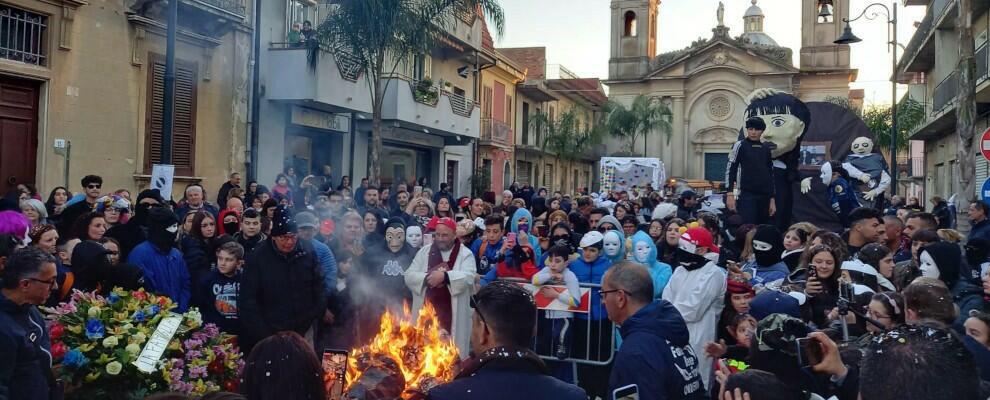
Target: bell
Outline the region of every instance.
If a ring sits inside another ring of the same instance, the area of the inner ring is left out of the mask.
[[[849,22],[846,22],[843,33],[840,37],[832,43],[839,44],[848,44],[861,42],[862,40],[852,33],[851,27]]]
[[[831,11],[831,8],[830,4],[826,3],[822,3],[820,6],[820,11],[818,15],[819,18],[828,21],[833,14]]]

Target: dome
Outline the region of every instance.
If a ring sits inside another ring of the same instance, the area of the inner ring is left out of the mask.
[[[777,42],[764,32],[747,32],[742,35],[743,38],[747,40],[751,43],[758,45],[773,46],[778,46]]]
[[[756,5],[757,0],[751,0],[751,5],[746,11],[743,17],[745,18],[750,17],[756,17],[754,16],[763,17],[764,15],[762,9]]]

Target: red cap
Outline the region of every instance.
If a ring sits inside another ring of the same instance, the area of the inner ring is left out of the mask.
[[[438,225],[444,225],[448,227],[452,230],[456,230],[456,224],[453,219],[446,217],[438,217],[434,216],[427,225],[427,229],[431,231],[435,231]]]
[[[463,198],[458,202],[459,208],[461,208],[462,209],[466,207],[470,204],[470,199],[468,198]]]
[[[752,286],[748,282],[731,278],[728,278],[727,285],[727,292],[733,294],[745,294],[747,293],[755,295],[755,292]]]
[[[322,222],[320,228],[320,233],[325,236],[329,236],[334,233],[335,229],[335,225],[332,219],[327,219]]]
[[[715,253],[719,252],[718,248],[714,243],[712,235],[707,229],[699,227],[693,227],[686,230],[681,236],[681,240],[689,242],[698,247],[707,247],[709,252]]]

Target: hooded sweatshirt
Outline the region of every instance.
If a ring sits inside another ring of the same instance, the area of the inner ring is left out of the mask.
[[[679,265],[674,272],[669,281],[668,288],[662,293],[663,300],[669,301],[680,313],[690,332],[690,343],[693,349],[703,349],[706,343],[715,341],[717,332],[718,319],[724,306],[724,300],[727,284],[727,277],[724,271],[710,260],[700,267]],[[707,387],[713,364],[711,359],[703,353],[699,352],[697,357],[701,359],[700,369],[702,378]]]
[[[699,360],[689,342],[689,331],[684,321],[673,305],[661,299],[645,306],[622,323],[620,331],[623,343],[616,353],[609,383],[609,392],[634,383],[638,386],[639,400],[678,399],[697,399],[704,398],[705,393],[699,368]]]
[[[655,244],[646,232],[639,231],[632,237],[633,247],[633,260],[646,266],[650,273],[653,282],[654,290],[653,298],[659,300],[672,275],[673,271],[670,265],[657,260],[657,249]],[[645,260],[641,260],[636,250],[638,243],[645,243],[649,246],[650,250]]]
[[[618,219],[611,215],[604,215],[599,221],[599,225],[597,226],[600,226],[604,223],[608,223],[613,225],[616,229],[622,229],[622,225],[619,221]]]
[[[527,219],[528,226],[526,231],[528,239],[535,254],[533,258],[535,260],[540,260],[542,257],[542,251],[538,241],[535,235],[531,233],[533,231],[532,227],[534,226],[534,219],[532,215],[527,209],[522,208],[517,210],[513,215],[510,226],[510,232],[518,234],[519,230],[519,220],[524,217]]]
[[[156,208],[151,210],[149,218],[148,240],[137,246],[128,257],[128,262],[136,265],[144,271],[146,287],[149,291],[169,297],[178,304],[177,312],[185,312],[188,308],[191,295],[191,287],[190,276],[182,254],[172,246],[173,241],[176,234],[178,218],[171,211],[163,208]]]
[[[612,263],[615,263],[626,259],[626,238],[621,230],[611,230],[604,233],[605,239],[603,240],[608,240],[609,236],[617,236],[619,244],[618,253],[613,256],[609,256],[603,248],[602,256],[609,258]]]
[[[767,285],[772,286],[786,279],[790,272],[785,262],[780,259],[784,251],[783,244],[783,236],[777,228],[771,225],[760,225],[756,229],[753,239],[754,252],[756,261],[755,270],[749,271],[752,276],[750,282],[759,293]]]
[[[958,316],[953,326],[959,332],[965,332],[963,325],[971,310],[980,310],[983,305],[983,289],[961,275],[961,266],[963,259],[961,251],[957,244],[946,242],[938,242],[923,247],[918,253],[927,252],[931,257],[939,271],[939,279],[946,284],[953,296],[953,301],[959,309]]]

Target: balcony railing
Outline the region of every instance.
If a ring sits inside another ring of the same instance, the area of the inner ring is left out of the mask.
[[[443,95],[448,96],[450,99],[452,110],[455,114],[465,117],[470,117],[475,107],[475,103],[464,96],[453,92],[445,91],[444,90]]]
[[[958,81],[956,73],[954,71],[935,87],[933,94],[933,103],[932,114],[938,113],[951,103],[955,97],[957,92]]]
[[[246,14],[246,7],[242,0],[194,0],[200,3],[234,14],[243,18]]]
[[[355,56],[348,52],[343,50],[334,50],[324,46],[320,46],[320,57],[332,57],[339,71],[341,78],[355,83],[361,76],[362,72],[360,63]],[[269,44],[271,49],[290,50],[295,50],[304,51],[309,49],[306,45],[299,43],[275,42]]]
[[[494,142],[502,145],[509,146],[513,133],[513,129],[506,123],[489,118],[483,118],[481,124],[481,132],[480,139]]]

